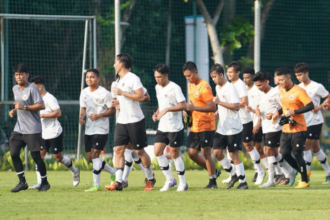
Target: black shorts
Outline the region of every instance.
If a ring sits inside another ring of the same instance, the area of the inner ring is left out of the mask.
[[[199,149],[210,146],[211,148],[213,144],[214,134],[215,136],[215,131],[202,131],[204,132],[200,132],[196,133],[192,132],[189,133],[188,142],[188,148]]]
[[[43,144],[42,135],[41,133],[35,134],[23,134],[13,131],[11,134],[9,141],[9,148],[12,149],[19,148],[23,148],[27,145],[29,150],[32,152],[34,152],[39,151],[43,149]]]
[[[92,135],[85,135],[85,151],[86,153],[91,152],[91,149],[103,150],[104,149],[108,139],[108,134],[96,134]]]
[[[118,146],[127,145],[129,141],[130,142],[131,142],[134,150],[142,149],[148,145],[147,135],[146,132],[145,119],[142,119],[141,121],[134,123],[125,124],[121,124],[117,123],[115,128],[114,145],[114,146]]]
[[[251,122],[244,124],[243,125],[242,138],[242,142],[244,143],[248,143],[252,141],[253,141],[253,123],[251,120]]]
[[[253,136],[253,141],[256,143],[261,143],[262,141],[263,134],[262,127],[260,127],[256,135],[255,133]]]
[[[288,148],[289,151],[299,151],[297,150],[303,151],[305,148],[305,140],[306,140],[305,136],[305,132],[290,133],[286,133],[282,132],[281,138],[280,141],[281,151],[285,152]]]
[[[62,132],[58,137],[51,139],[43,139],[44,141],[44,149],[46,149],[48,153],[50,148],[51,149],[53,154],[57,154],[63,151],[63,130]]]
[[[280,142],[282,131],[277,131],[279,132],[274,132],[266,133],[263,135],[264,139],[264,146],[275,148],[278,148],[280,146]]]
[[[305,135],[306,139],[318,140],[320,137],[321,132],[323,124],[322,122],[322,124],[314,125],[307,127],[307,132],[306,130]]]
[[[227,145],[228,146],[228,150],[229,152],[233,152],[238,150],[242,150],[241,143],[241,133],[242,135],[241,131],[240,133],[233,135],[224,135],[217,133],[215,135],[213,143],[213,149],[226,149]]]
[[[158,129],[155,137],[154,142],[155,143],[165,143],[165,144],[170,146],[171,147],[181,147],[183,144],[183,140],[184,130],[182,129],[181,131],[175,132],[163,132],[159,130]]]

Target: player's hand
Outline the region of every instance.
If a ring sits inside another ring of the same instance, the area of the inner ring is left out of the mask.
[[[164,109],[160,112],[159,112],[157,116],[157,120],[160,120],[162,116],[166,114],[168,111],[166,108]]]
[[[80,117],[79,120],[79,124],[83,126],[83,124],[84,126],[86,122],[84,121],[83,117]]]
[[[253,133],[254,135],[257,134],[260,128],[260,124],[256,124],[253,128]]]
[[[155,112],[152,117],[152,119],[155,123],[157,120],[157,116],[158,114],[159,113]]]
[[[245,106],[245,111],[249,113],[251,112],[255,112],[255,110],[250,106]]]
[[[93,121],[95,121],[101,118],[102,116],[99,114],[92,114],[88,117]]]
[[[22,110],[23,109],[23,105],[20,103],[16,102],[14,103],[15,109],[21,109]]]
[[[324,109],[322,110],[328,110],[329,104],[330,103],[325,103],[322,108]]]
[[[186,111],[182,111],[183,117],[187,117],[188,115]]]
[[[218,104],[220,101],[218,96],[217,96],[213,98],[213,102],[216,104]]]
[[[15,115],[17,110],[16,109],[12,109],[14,110],[9,111],[9,115],[12,119]]]
[[[194,106],[191,101],[190,101],[189,105],[187,102],[186,106],[186,110],[189,111],[194,111]]]
[[[113,106],[115,106],[119,105],[119,101],[117,99],[113,99],[111,102],[112,107]]]
[[[116,110],[120,110],[120,105],[115,105]]]
[[[285,116],[287,116],[287,117],[295,115],[295,114],[294,110],[286,110],[285,112]]]
[[[257,117],[261,117],[261,112],[259,108],[258,106],[255,112],[255,113]]]
[[[215,113],[214,111],[214,115],[215,119],[218,119],[219,118],[219,114],[217,110]]]
[[[113,87],[115,88],[112,88],[112,92],[116,95],[122,95],[123,93],[123,91],[117,87]]]
[[[320,109],[320,107],[319,106],[315,106],[314,104],[314,109],[310,112],[317,113]]]
[[[40,114],[40,118],[44,118],[44,114]]]

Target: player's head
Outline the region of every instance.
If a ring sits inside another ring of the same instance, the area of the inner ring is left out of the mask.
[[[130,70],[132,66],[132,58],[129,54],[125,53],[121,53],[116,56],[115,62],[113,66],[114,66],[116,73],[118,73],[122,71],[124,69],[130,71]]]
[[[186,62],[182,68],[183,73],[185,77],[189,82],[190,83],[194,83],[199,79],[197,66],[196,65],[194,62],[190,61],[189,61],[187,62]]]
[[[153,70],[155,79],[158,85],[162,86],[166,85],[167,81],[168,81],[169,71],[170,71],[168,66],[165,64],[157,64],[154,68]]]
[[[274,76],[274,83],[275,85],[279,85],[278,80],[278,76],[276,74],[280,68],[276,68],[278,69],[275,69]]]
[[[45,81],[43,77],[41,76],[36,76],[32,78],[31,77],[30,81],[32,84],[36,86],[39,90],[40,91],[42,91],[45,87]]]
[[[226,82],[226,79],[224,75],[224,69],[222,65],[218,64],[215,64],[211,67],[210,71],[210,75],[213,81],[216,85],[223,85],[224,82]]]
[[[96,69],[90,68],[92,69],[87,69],[86,72],[85,80],[87,85],[90,86],[97,86],[100,80],[99,73],[100,72]]]
[[[254,83],[260,91],[265,92],[269,88],[269,84],[271,77],[269,73],[265,71],[259,71],[254,75],[253,80]]]
[[[300,83],[303,82],[305,82],[309,80],[309,68],[307,63],[301,62],[303,63],[300,63],[296,64],[294,69],[295,75],[297,79]]]
[[[289,69],[287,68],[281,68],[277,69],[276,75],[278,80],[279,85],[283,88],[285,89],[289,89],[292,85],[291,74]]]
[[[227,72],[228,79],[232,81],[233,80],[235,81],[236,80],[240,77],[239,76],[241,69],[241,64],[237,61],[233,61],[228,65]]]
[[[25,85],[28,81],[29,75],[29,70],[28,66],[22,63],[19,63],[21,64],[17,64],[14,68],[13,71],[15,75],[15,79],[17,83],[17,84],[21,85]]]
[[[245,69],[244,67],[242,71],[243,75],[243,79],[244,83],[248,86],[252,86],[253,84],[253,78],[255,74],[255,72],[254,68],[250,67],[246,67]]]

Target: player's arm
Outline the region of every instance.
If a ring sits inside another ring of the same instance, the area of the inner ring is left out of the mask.
[[[81,125],[85,125],[86,121],[85,123],[84,119],[86,116],[86,109],[87,108],[83,107],[82,106],[81,111],[79,119],[79,122]]]
[[[256,124],[253,128],[253,134],[257,134],[260,128],[261,122],[261,117],[259,117],[257,123]]]
[[[191,111],[208,112],[213,112],[217,109],[216,108],[215,104],[212,99],[211,101],[206,102],[206,106],[194,106],[192,103],[186,104],[186,109],[187,111]]]
[[[61,117],[61,110],[59,109],[55,109],[57,110],[53,110],[51,113],[45,114],[40,114],[40,117],[43,118],[57,118]]]
[[[174,112],[181,111],[186,109],[186,105],[185,101],[183,101],[178,104],[178,105],[171,107],[163,109],[162,111],[158,113],[157,118],[159,121],[163,115],[164,115],[168,112]],[[159,112],[159,109],[158,110]]]
[[[248,96],[245,96],[240,99],[240,104],[239,102],[240,107],[244,107],[248,106]]]
[[[221,102],[218,97],[219,96],[217,96],[213,98],[213,103],[219,105],[224,106],[222,107],[232,110],[236,110],[237,112],[240,108],[240,103],[231,103]]]
[[[106,109],[108,110],[102,113],[96,114],[92,114],[88,117],[93,121],[95,121],[103,117],[108,117],[115,114],[116,112],[116,111],[115,107],[110,107],[112,108]]]
[[[141,102],[149,102],[150,101],[150,97],[148,93],[145,93],[142,99],[138,101]]]
[[[35,104],[26,106],[26,109],[25,110],[32,111],[39,111],[45,109],[45,107],[44,103],[37,103]],[[16,102],[13,104],[15,105],[15,109],[17,109],[24,110],[24,105],[20,103]]]
[[[17,111],[17,109],[11,109],[13,110],[9,111],[9,113],[8,113],[11,118],[12,118],[16,115]]]
[[[152,117],[152,120],[155,122],[158,120],[157,117],[159,113],[159,107],[156,112],[155,111]]]
[[[330,102],[330,94],[328,94],[325,98],[325,99],[321,105],[319,107],[318,105],[318,110],[324,109],[322,110],[327,110],[327,108]]]

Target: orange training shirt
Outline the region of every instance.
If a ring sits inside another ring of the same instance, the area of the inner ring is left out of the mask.
[[[200,107],[208,105],[206,103],[210,101],[213,101],[213,95],[212,90],[209,84],[205,80],[201,79],[201,80],[197,85],[189,83],[188,85],[189,101],[195,106],[196,106]],[[192,114],[192,126],[189,131],[196,133],[206,131],[214,131],[215,129],[215,120],[214,113],[212,112],[203,112],[193,111]]]
[[[299,109],[312,102],[311,98],[308,95],[305,90],[297,85],[293,84],[295,85],[288,91],[282,88],[280,88],[280,100],[282,104],[283,114],[285,114],[286,110],[295,110]],[[285,124],[283,127],[283,132],[288,133],[295,133],[300,132],[307,131],[307,128],[305,119],[304,114],[297,114],[290,117],[295,120],[297,123],[294,127],[289,124]]]

